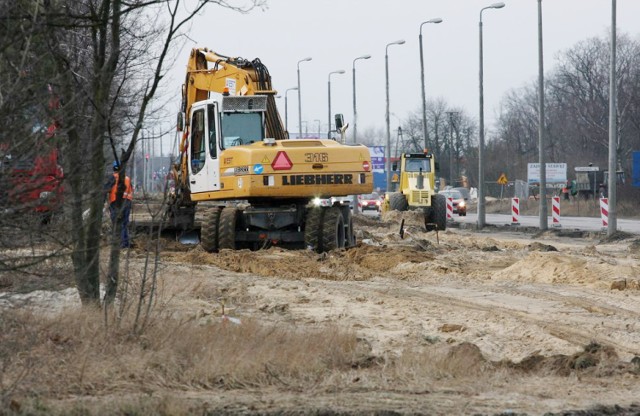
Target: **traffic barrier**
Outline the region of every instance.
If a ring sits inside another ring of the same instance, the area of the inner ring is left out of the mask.
[[[555,227],[561,227],[560,218],[560,197],[556,197],[558,196],[552,198],[552,226]]]
[[[520,225],[519,220],[520,211],[519,208],[519,198],[515,197],[513,198],[512,199],[512,218],[511,225]]]
[[[447,198],[446,199],[446,216],[447,220],[453,220],[453,198],[449,197]]]
[[[608,219],[609,211],[608,202],[608,198],[600,198],[600,208],[602,223],[602,228],[603,230],[608,228]]]

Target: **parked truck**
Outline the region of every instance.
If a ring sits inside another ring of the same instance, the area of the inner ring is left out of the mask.
[[[33,133],[33,144],[27,148],[23,146],[18,149],[9,142],[0,142],[0,200],[4,206],[3,210],[5,214],[18,213],[31,213],[37,215],[43,223],[47,223],[55,213],[60,212],[63,206],[63,171],[60,161],[59,151],[55,142],[56,133],[60,126],[57,121],[53,119],[46,129],[42,128],[34,129]],[[49,108],[53,111],[59,107],[59,103],[50,86]]]

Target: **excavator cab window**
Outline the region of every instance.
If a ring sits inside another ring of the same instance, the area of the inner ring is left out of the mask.
[[[204,166],[206,159],[205,134],[205,115],[204,110],[200,109],[193,112],[191,131],[191,163],[192,171],[194,174],[199,172]]]
[[[225,149],[240,145],[244,145],[256,142],[261,142],[264,138],[263,118],[261,113],[255,112],[248,112],[228,113],[224,112],[222,116],[222,130],[223,140],[222,147]]]

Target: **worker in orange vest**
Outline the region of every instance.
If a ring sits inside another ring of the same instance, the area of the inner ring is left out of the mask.
[[[130,217],[133,195],[133,191],[129,176],[125,176],[125,188],[123,193],[122,210],[122,220],[121,243],[121,248],[127,248],[131,246],[128,231],[129,215]],[[113,174],[105,186],[105,188],[108,192],[109,207],[112,224],[115,230],[118,211],[116,201],[119,177],[119,170],[120,166],[117,160],[113,164]]]

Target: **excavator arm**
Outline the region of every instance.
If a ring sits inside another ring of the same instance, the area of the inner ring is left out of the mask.
[[[288,138],[276,107],[275,98],[277,91],[272,89],[271,77],[265,65],[257,58],[252,61],[237,57],[233,58],[218,54],[205,48],[194,48],[191,52],[187,67],[187,73],[185,83],[183,87],[183,111],[188,120],[193,103],[208,99],[210,92],[227,93],[231,95],[267,95],[266,136],[280,140]]]

